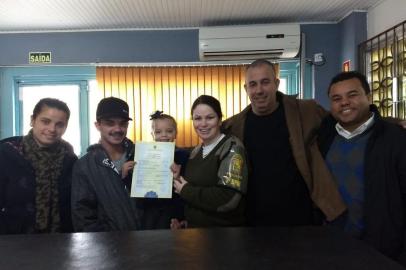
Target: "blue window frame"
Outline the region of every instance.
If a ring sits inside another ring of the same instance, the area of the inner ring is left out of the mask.
[[[292,61],[280,62],[280,67],[279,78],[286,81],[286,94],[291,95],[297,95],[306,99],[310,99],[314,98],[313,81],[313,73],[312,66],[306,63],[304,67],[304,77],[303,75],[304,81],[304,89],[301,89],[300,78],[301,78],[300,73],[300,60],[294,60]]]
[[[22,111],[24,104],[20,96],[20,88],[25,87],[59,85],[75,85],[79,88],[77,98],[78,102],[80,127],[79,131],[80,139],[80,153],[76,154],[83,154],[89,144],[89,115],[88,108],[89,98],[88,94],[89,82],[96,77],[95,67],[87,66],[49,67],[26,67],[4,68],[0,68],[0,83],[1,107],[0,111],[1,119],[1,138],[17,135],[23,135]]]
[[[299,67],[299,61],[290,61],[288,62],[282,62],[280,63],[280,67],[279,78],[286,81],[286,92],[284,92],[288,95],[295,95],[299,94],[299,70],[298,65]]]
[[[18,89],[16,93],[16,110],[18,111],[16,125],[16,130],[18,135],[26,134],[29,129],[30,116],[35,105],[41,98],[48,97],[57,98],[67,103],[71,111],[71,116],[69,122],[68,128],[64,136],[64,138],[74,146],[75,152],[79,155],[83,153],[89,143],[88,132],[88,127],[89,127],[87,106],[81,106],[81,103],[87,104],[88,95],[87,97],[88,81],[69,81],[63,82],[59,81],[53,82],[27,82],[17,81]]]

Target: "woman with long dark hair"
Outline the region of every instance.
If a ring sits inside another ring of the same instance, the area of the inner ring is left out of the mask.
[[[192,227],[233,226],[243,226],[245,222],[244,214],[245,195],[247,184],[247,167],[243,144],[236,137],[223,134],[220,129],[222,116],[220,103],[216,98],[206,95],[202,95],[195,100],[191,109],[191,114],[195,131],[201,140],[201,144],[194,148],[187,163],[184,176],[178,176],[175,171],[174,189],[185,202],[185,217],[186,221],[172,220],[171,228]]]
[[[77,158],[71,145],[62,139],[68,124],[70,113],[68,106],[60,100],[50,98],[40,99],[36,105],[31,116],[31,129],[27,135],[7,138],[0,142],[0,234],[10,234],[68,232],[72,231],[70,198],[71,190],[71,175],[72,167]]]

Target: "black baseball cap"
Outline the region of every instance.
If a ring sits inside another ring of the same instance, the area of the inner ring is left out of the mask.
[[[118,98],[113,97],[109,97],[102,99],[99,103],[96,112],[96,117],[97,121],[101,119],[112,118],[116,117],[128,120],[132,120],[133,119],[129,117],[129,107],[127,103],[125,101]]]

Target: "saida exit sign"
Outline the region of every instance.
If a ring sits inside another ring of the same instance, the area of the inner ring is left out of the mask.
[[[30,52],[29,55],[29,63],[32,64],[48,64],[52,63],[51,54],[51,52]]]

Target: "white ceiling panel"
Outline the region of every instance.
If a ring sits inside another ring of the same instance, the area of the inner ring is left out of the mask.
[[[337,22],[354,10],[367,10],[383,0],[0,0],[0,32],[62,31],[156,28],[177,28],[240,24],[292,22],[310,23],[315,22]]]

